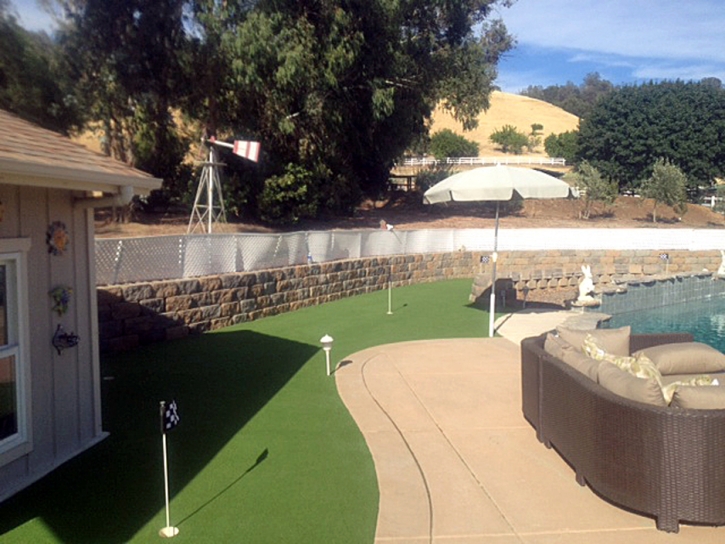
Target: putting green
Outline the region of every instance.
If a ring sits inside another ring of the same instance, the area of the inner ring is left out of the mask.
[[[174,542],[370,543],[374,540],[378,495],[373,463],[365,442],[337,394],[334,379],[325,375],[325,357],[318,340],[327,333],[335,339],[331,354],[333,363],[357,351],[379,344],[430,338],[481,337],[487,334],[488,313],[467,304],[472,280],[455,280],[393,289],[392,315],[388,315],[388,291],[380,291],[239,325],[193,338],[162,344],[103,358],[104,427],[112,436],[0,506],[0,534],[3,542],[111,543],[155,541],[165,521],[158,401],[176,399],[182,422],[168,436],[171,498],[171,521],[180,531]]]

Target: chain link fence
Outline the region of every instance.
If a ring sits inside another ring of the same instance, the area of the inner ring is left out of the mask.
[[[317,231],[275,234],[210,234],[95,240],[97,285],[110,285],[135,282],[174,279],[276,268],[288,266],[356,258],[410,254],[441,253],[460,251],[493,251],[494,229],[444,229],[394,230]],[[498,251],[565,250],[725,250],[725,230],[665,229],[500,229]]]

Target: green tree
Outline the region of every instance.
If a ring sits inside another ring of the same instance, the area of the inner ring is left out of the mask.
[[[618,187],[616,182],[610,181],[603,178],[600,172],[586,161],[584,161],[578,166],[577,170],[571,177],[574,182],[580,191],[581,206],[580,217],[588,220],[590,217],[594,203],[602,203],[605,207],[611,205],[615,202],[618,195]]]
[[[531,125],[531,131],[528,137],[528,142],[526,146],[530,152],[533,152],[536,148],[540,146],[542,142],[541,133],[544,127],[540,123],[535,123]]]
[[[610,82],[602,79],[597,72],[588,74],[582,84],[578,86],[571,82],[564,85],[558,85],[546,87],[536,86],[530,86],[525,90],[521,92],[522,95],[548,102],[565,110],[581,118],[587,117],[599,99],[607,95],[615,89],[614,85]]]
[[[688,186],[694,193],[700,185],[709,187],[715,178],[725,175],[725,112],[725,90],[707,84],[675,82],[665,82],[619,88],[600,100],[589,117],[581,121],[579,141],[579,157],[595,166],[607,177],[618,180],[621,187],[636,188],[652,174],[653,165],[658,158],[663,157],[678,165],[687,177]]]
[[[433,134],[430,139],[429,150],[432,155],[438,160],[443,160],[448,157],[477,157],[479,152],[479,145],[475,142],[471,141],[449,129],[444,129]]]
[[[108,2],[104,0],[58,0],[68,18],[57,35],[64,54],[65,66],[77,83],[78,94],[93,128],[101,133],[101,144],[105,153],[143,169],[165,180],[162,192],[166,200],[172,196],[179,197],[187,190],[189,170],[182,165],[189,144],[180,135],[173,113],[180,105],[185,89],[189,88],[188,47],[183,18],[185,0],[126,0],[122,2]]]
[[[503,127],[494,131],[489,137],[490,141],[499,145],[504,153],[522,154],[523,148],[529,145],[529,137],[525,134],[519,131],[512,125],[504,125]]]
[[[361,3],[323,0],[313,3],[284,0],[258,2],[244,18],[224,32],[221,43],[231,59],[230,92],[239,103],[228,111],[230,127],[244,127],[261,139],[270,155],[266,166],[276,176],[290,162],[324,177],[316,185],[316,194],[307,195],[319,203],[319,211],[348,212],[363,193],[374,197],[384,191],[392,164],[426,129],[434,106],[441,102],[467,129],[475,125],[478,113],[487,107],[498,60],[512,43],[501,21],[488,19],[497,0],[461,0],[436,2],[379,0]]]
[[[467,128],[475,127],[477,115],[488,106],[498,60],[513,44],[501,20],[491,18],[495,7],[509,4],[508,0],[468,0],[424,1],[372,0],[368,2],[273,0],[128,0],[119,3],[102,0],[55,0],[68,16],[68,25],[61,35],[68,60],[90,116],[100,124],[108,152],[121,159],[135,161],[142,148],[157,151],[169,141],[168,134],[174,127],[170,111],[178,107],[216,138],[260,139],[265,155],[258,171],[260,176],[286,176],[291,163],[316,178],[305,194],[319,212],[350,212],[364,193],[375,197],[386,188],[389,169],[410,145],[426,134],[433,108],[440,104]],[[258,206],[263,184],[255,182],[237,197]]]
[[[557,157],[564,158],[568,164],[576,164],[576,160],[578,153],[578,131],[568,131],[560,134],[550,134],[544,141],[544,147],[547,154],[553,158]]]
[[[273,176],[267,179],[260,200],[260,210],[262,219],[271,223],[296,224],[300,219],[314,217],[317,213],[315,200],[309,198],[309,194],[314,191],[314,178],[307,170],[290,163],[285,170],[285,174],[278,176]]]
[[[676,212],[680,214],[686,213],[687,209],[687,178],[680,168],[670,162],[668,159],[660,158],[654,163],[652,175],[642,184],[641,193],[644,198],[653,198],[654,204],[652,214],[653,223],[657,221],[657,208],[658,204],[664,204],[673,207]]]
[[[82,124],[81,109],[78,105],[71,82],[60,67],[56,48],[50,37],[43,33],[30,32],[20,27],[10,12],[8,2],[0,2],[0,107],[16,114],[25,119],[47,128],[67,134],[73,128]]]

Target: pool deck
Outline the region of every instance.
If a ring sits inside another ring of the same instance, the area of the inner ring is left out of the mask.
[[[380,498],[375,544],[499,544],[520,543],[533,544],[696,543],[702,544],[723,542],[725,528],[682,526],[678,535],[656,531],[654,519],[627,512],[599,498],[589,488],[577,485],[573,471],[556,452],[538,442],[533,429],[524,419],[521,411],[519,343],[523,338],[546,332],[573,315],[570,311],[517,313],[496,322],[500,338],[433,340],[379,346],[351,355],[335,372],[337,386],[343,400],[361,430],[372,453],[378,479]]]

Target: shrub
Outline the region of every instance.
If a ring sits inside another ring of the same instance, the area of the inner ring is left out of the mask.
[[[614,203],[618,194],[618,183],[604,179],[598,170],[587,162],[585,160],[579,167],[576,173],[572,176],[581,193],[581,199],[582,207],[580,211],[580,217],[584,219],[589,219],[591,214],[593,204],[596,202],[601,202],[606,206]]]
[[[501,150],[506,153],[522,154],[523,148],[530,145],[529,137],[525,134],[519,131],[512,125],[504,125],[502,128],[495,131],[489,137],[490,141],[501,146]]]
[[[464,137],[455,133],[449,129],[444,129],[433,134],[430,139],[429,152],[438,160],[443,160],[448,157],[477,157],[479,152],[479,145],[475,142],[468,140]]]
[[[575,164],[578,151],[578,131],[568,131],[557,135],[552,134],[547,137],[544,142],[544,148],[549,157],[560,157],[565,159],[568,164]]]
[[[680,168],[673,164],[668,159],[660,158],[654,163],[652,176],[643,182],[641,188],[641,193],[643,197],[654,199],[654,205],[652,214],[653,222],[657,221],[656,209],[660,202],[672,207],[678,214],[684,214],[687,209],[687,178]]]
[[[415,181],[415,185],[418,191],[424,192],[437,183],[450,176],[453,172],[447,167],[429,167],[428,169],[422,170],[416,175]]]
[[[304,218],[315,217],[317,210],[317,197],[314,185],[314,175],[303,167],[292,164],[288,164],[283,175],[270,177],[265,181],[263,190],[259,200],[260,215],[263,220],[274,223],[287,224],[293,224]]]

